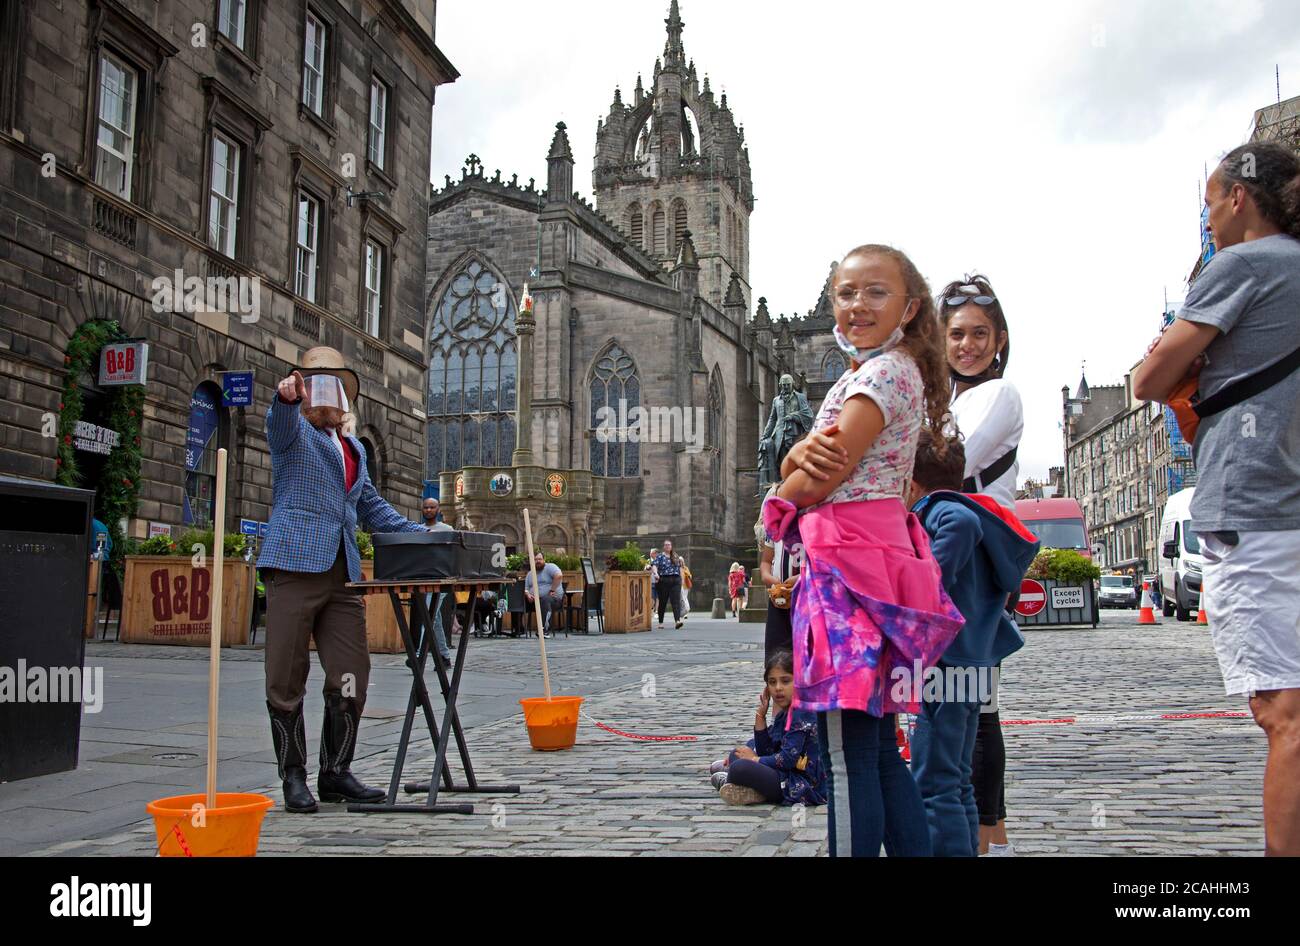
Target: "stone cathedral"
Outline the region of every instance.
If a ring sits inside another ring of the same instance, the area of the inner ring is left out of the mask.
[[[439,482],[445,518],[460,527],[503,533],[510,544],[523,548],[522,507],[528,507],[535,541],[547,549],[602,558],[631,538],[647,549],[670,537],[695,573],[694,609],[723,594],[730,562],[756,565],[754,529],[758,500],[757,445],[780,374],[791,373],[814,407],[845,367],[830,335],[833,324],[825,285],[807,317],[772,319],[762,298],[751,309],[750,226],[754,203],[748,149],[725,95],[717,96],[684,52],[679,5],[671,0],[663,56],[655,62],[649,87],[638,77],[629,102],[616,89],[608,115],[599,122],[593,172],[594,206],[575,191],[575,162],[563,122],[557,125],[548,151],[546,184],[486,174],[480,157],[470,155],[459,177],[432,191],[428,235],[428,478]],[[634,406],[665,421],[640,429],[625,419]],[[517,310],[526,283],[535,303],[531,315]]]

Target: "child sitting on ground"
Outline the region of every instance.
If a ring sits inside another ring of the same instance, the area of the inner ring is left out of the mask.
[[[728,804],[743,805],[764,803],[793,805],[825,804],[827,787],[821,763],[815,714],[790,708],[793,692],[793,657],[790,651],[777,651],[768,658],[765,667],[766,686],[759,698],[755,718],[753,738],[730,753],[727,759],[716,762],[711,767],[712,782]],[[776,714],[769,727],[766,720],[770,705]]]
[[[961,493],[966,454],[961,443],[953,440],[939,453],[928,431],[921,431],[907,501],[930,537],[932,554],[940,566],[944,588],[965,619],[964,626],[944,652],[937,666],[943,686],[936,700],[927,685],[912,741],[912,771],[922,795],[934,856],[977,856],[979,845],[978,815],[971,778],[974,748],[982,698],[987,696],[1001,661],[1024,644],[1020,631],[1004,610],[1009,595],[1018,591],[1024,574],[1040,545],[1023,523],[990,496]]]

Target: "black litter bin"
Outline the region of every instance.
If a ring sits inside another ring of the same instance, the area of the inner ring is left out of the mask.
[[[78,759],[84,649],[84,631],[94,492],[0,476],[0,606],[4,617],[0,625],[0,782],[75,769]]]

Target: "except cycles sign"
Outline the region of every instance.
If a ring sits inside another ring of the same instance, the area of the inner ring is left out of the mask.
[[[1044,586],[1035,579],[1026,578],[1022,580],[1020,596],[1015,608],[1017,613],[1027,617],[1037,614],[1044,609],[1046,602],[1046,594]]]

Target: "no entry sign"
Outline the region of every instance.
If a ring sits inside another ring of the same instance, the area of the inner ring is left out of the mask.
[[[1026,578],[1022,582],[1019,599],[1014,609],[1017,613],[1027,617],[1035,615],[1044,609],[1046,602],[1046,596],[1044,586],[1037,580]]]

